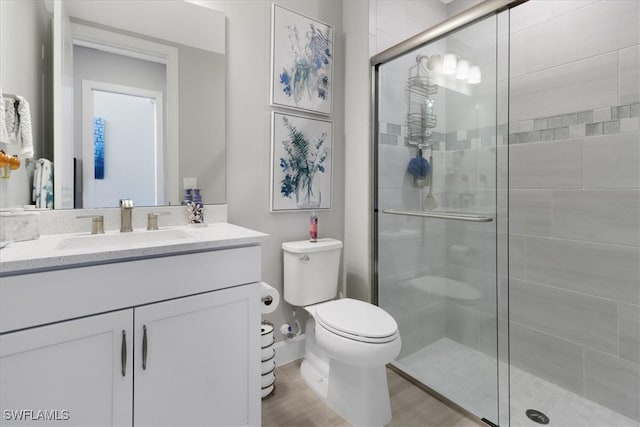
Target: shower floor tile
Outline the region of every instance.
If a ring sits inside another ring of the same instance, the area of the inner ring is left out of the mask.
[[[485,417],[494,422],[496,418],[496,360],[485,354],[472,349],[448,338],[443,338],[438,341],[412,354],[397,361],[396,365],[428,386],[481,418]],[[525,416],[526,409],[536,409],[547,415],[550,420],[549,426],[570,427],[640,427],[640,423],[585,398],[516,368],[512,366],[510,371],[511,381],[511,427],[537,427],[541,426]],[[501,370],[507,367],[503,364]]]

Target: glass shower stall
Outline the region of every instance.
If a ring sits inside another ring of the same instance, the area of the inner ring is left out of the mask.
[[[427,390],[490,425],[640,426],[640,2],[623,0],[591,1],[520,1],[490,0],[479,4],[373,57],[372,61],[374,132],[373,216],[374,220],[374,301],[396,318],[403,341],[402,352],[393,364],[393,369]]]

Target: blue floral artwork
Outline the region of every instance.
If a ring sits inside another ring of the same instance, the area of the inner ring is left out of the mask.
[[[105,132],[105,120],[101,117],[94,117],[94,179],[104,179],[105,165],[104,166]]]
[[[331,208],[331,168],[332,122],[273,112],[272,167],[272,210],[327,209]]]
[[[272,97],[271,101],[273,105],[285,106],[327,115],[331,115],[332,99],[333,42],[333,30],[331,26],[304,16],[278,5],[274,4],[273,9],[272,66]]]

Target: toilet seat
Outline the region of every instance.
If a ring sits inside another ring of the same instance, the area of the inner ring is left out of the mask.
[[[393,317],[380,308],[366,302],[345,298],[315,305],[315,318],[319,325],[330,332],[344,338],[366,343],[377,344],[388,343],[398,338],[398,327]]]

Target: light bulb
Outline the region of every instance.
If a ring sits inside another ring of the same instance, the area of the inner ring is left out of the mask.
[[[441,55],[437,54],[433,54],[435,55],[430,56],[427,62],[427,66],[428,70],[432,71],[437,73],[442,71],[442,59]]]
[[[455,55],[453,54],[445,54],[442,63],[442,73],[446,75],[452,75],[456,72],[457,64],[457,59]]]
[[[477,84],[481,83],[481,72],[480,67],[476,66],[471,66],[469,69],[467,82],[470,84]]]
[[[460,80],[466,80],[469,76],[470,66],[469,61],[465,60],[460,60],[457,65],[455,77]]]

